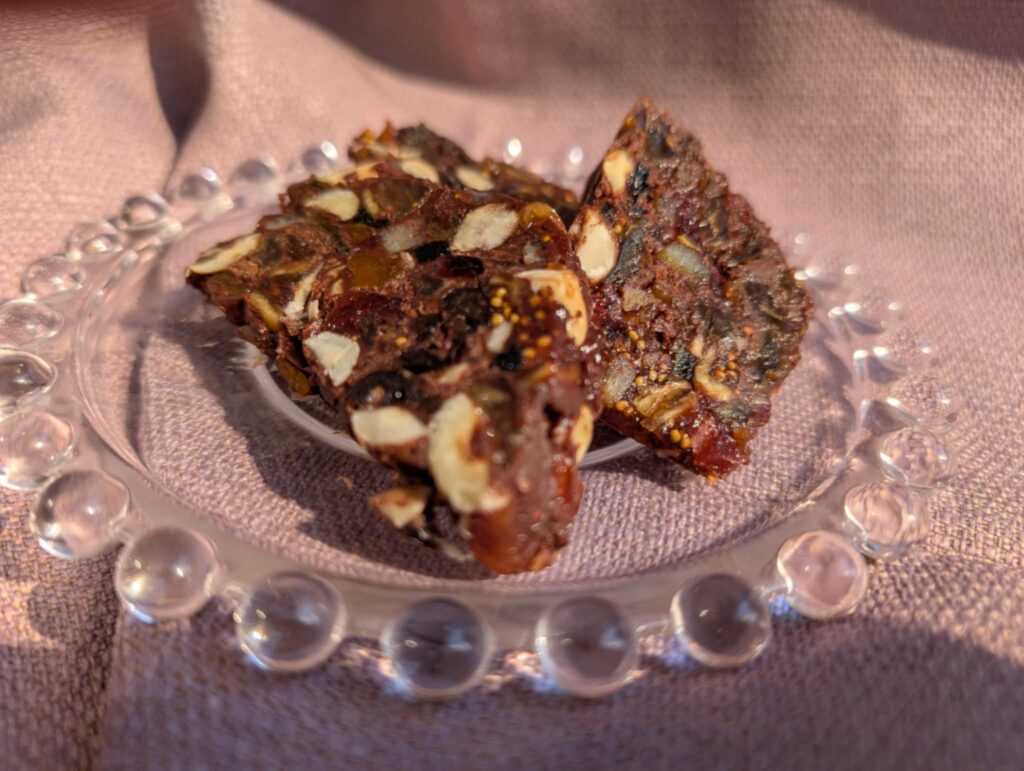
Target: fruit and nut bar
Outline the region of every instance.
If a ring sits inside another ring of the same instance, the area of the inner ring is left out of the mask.
[[[571,223],[578,209],[578,198],[573,192],[549,182],[529,171],[491,158],[485,158],[481,161],[474,160],[456,143],[435,133],[423,124],[396,129],[388,123],[378,136],[367,130],[353,140],[349,148],[349,157],[358,164],[388,159],[407,173],[457,189],[465,188],[475,190],[503,193],[522,200],[546,203],[557,211],[567,226]]]
[[[812,306],[766,226],[755,215],[744,198],[730,191],[725,177],[708,166],[697,138],[682,130],[648,100],[634,106],[588,184],[581,209],[571,229],[580,263],[592,286],[595,324],[602,332],[602,353],[607,369],[602,388],[606,423],[663,455],[709,477],[720,476],[749,461],[751,440],[770,416],[770,398],[799,360],[801,344]]]
[[[450,189],[401,173],[384,162],[331,182],[313,179],[293,186],[283,200],[282,214],[263,219],[257,232],[207,251],[191,269],[188,278],[242,327],[241,335],[275,358],[285,377],[299,393],[314,390],[338,410],[353,436],[378,459],[402,473],[404,484],[374,497],[372,504],[398,527],[430,536],[433,501],[445,501],[455,514],[472,554],[496,572],[516,572],[546,567],[565,542],[582,493],[576,465],[588,447],[599,400],[591,385],[596,379],[588,294],[561,220],[551,207],[489,192]]]

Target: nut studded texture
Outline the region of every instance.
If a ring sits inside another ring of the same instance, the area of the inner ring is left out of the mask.
[[[751,439],[770,417],[770,398],[799,360],[801,342],[812,307],[764,223],[757,218],[744,198],[730,191],[725,177],[708,166],[697,139],[679,128],[648,100],[635,105],[589,182],[583,205],[572,229],[582,268],[594,286],[594,322],[603,332],[602,352],[609,369],[602,388],[607,423],[665,456],[709,477],[722,475],[749,461]]]
[[[368,129],[354,139],[349,148],[349,156],[358,163],[388,160],[408,173],[437,181],[456,189],[464,188],[503,193],[522,200],[546,203],[557,211],[567,226],[571,223],[577,212],[579,201],[573,192],[549,182],[529,171],[491,158],[485,158],[481,161],[474,160],[455,142],[437,134],[422,124],[396,129],[388,123],[378,136]]]
[[[490,192],[448,189],[380,162],[331,182],[314,179],[292,186],[282,200],[282,214],[263,218],[256,233],[210,249],[191,268],[187,277],[240,327],[239,333],[275,359],[279,372],[299,395],[317,392],[338,411],[356,439],[379,460],[402,473],[403,483],[370,501],[394,525],[431,542],[441,530],[431,503],[446,502],[472,554],[496,572],[518,572],[546,567],[566,541],[566,531],[579,505],[581,487],[576,466],[588,446],[600,401],[590,384],[596,382],[595,336],[589,322],[589,293],[560,218],[551,207]]]

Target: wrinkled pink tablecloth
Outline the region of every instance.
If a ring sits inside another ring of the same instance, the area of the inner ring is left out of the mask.
[[[71,224],[111,212],[129,191],[164,188],[203,163],[225,172],[254,151],[291,159],[313,141],[328,137],[340,145],[367,123],[421,119],[472,138],[473,150],[489,151],[513,130],[530,146],[562,147],[579,142],[593,159],[636,94],[653,93],[704,139],[707,152],[769,222],[799,224],[830,250],[843,250],[904,297],[909,324],[930,334],[942,352],[941,374],[964,395],[964,413],[952,442],[961,459],[955,484],[937,503],[929,542],[903,561],[873,566],[869,598],[851,619],[829,625],[779,620],[773,645],[756,666],[726,674],[653,663],[638,682],[597,704],[541,693],[517,683],[441,705],[412,704],[382,690],[370,673],[339,656],[314,674],[285,678],[260,674],[240,660],[226,613],[212,606],[188,623],[150,628],[122,616],[111,590],[112,559],[63,564],[41,554],[26,530],[29,496],[3,493],[0,530],[0,766],[10,768],[320,768],[718,768],[1011,768],[1024,759],[1024,521],[1021,516],[1024,283],[1024,7],[1012,0],[832,0],[828,2],[618,2],[435,0],[347,3],[169,0],[165,2],[13,3],[0,11],[0,287],[13,296],[23,264],[59,249]],[[599,481],[599,494],[612,501],[623,477]]]

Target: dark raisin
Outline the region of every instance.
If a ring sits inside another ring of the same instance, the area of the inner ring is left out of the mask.
[[[412,250],[418,263],[430,262],[438,258],[446,252],[449,244],[445,241],[434,241],[420,245]]]
[[[439,272],[442,276],[454,278],[465,277],[475,277],[481,275],[485,269],[482,261],[476,257],[456,255],[448,255],[443,261],[442,265]]]
[[[344,301],[336,303],[328,312],[325,321],[325,329],[343,334],[357,333],[367,343],[372,342],[382,321],[394,319],[401,311],[401,299],[374,293],[354,292],[344,297]]]
[[[430,296],[436,293],[443,285],[443,281],[431,275],[416,275],[411,280],[415,292],[420,296]]]
[[[642,162],[637,164],[634,170],[627,180],[627,191],[630,198],[634,203],[648,188],[647,182],[649,173],[649,168]]]
[[[620,285],[624,283],[638,270],[641,260],[644,233],[641,227],[634,227],[625,235],[620,248],[618,260],[613,270],[605,280],[609,285]]]
[[[441,317],[437,314],[429,314],[415,319],[412,328],[418,342],[422,342],[430,338],[441,323]]]
[[[667,141],[667,137],[671,130],[669,126],[659,120],[647,126],[646,135],[646,151],[648,155],[655,157],[665,157],[671,154],[671,149],[668,145]]]
[[[698,359],[688,350],[681,345],[674,353],[672,369],[672,374],[677,377],[687,380],[692,380]]]
[[[463,319],[468,328],[480,327],[490,316],[490,307],[486,296],[479,288],[458,288],[449,292],[442,300],[442,308],[447,316]]]
[[[628,327],[624,322],[616,320],[607,322],[605,327],[604,334],[606,342],[611,343],[617,342],[626,339],[628,332]]]
[[[363,341],[368,343],[373,341],[378,329],[378,318],[371,315],[364,315],[359,317],[355,321],[355,327]]]
[[[415,349],[404,352],[400,358],[400,362],[403,368],[415,374],[419,374],[440,369],[445,365],[445,361],[439,356],[429,351],[421,349]]]
[[[383,370],[369,373],[351,387],[345,397],[349,406],[355,409],[366,407],[381,407],[402,402],[414,398],[413,385],[410,380],[399,372]]]
[[[263,267],[277,264],[290,257],[287,244],[281,242],[286,240],[279,236],[269,234],[263,238],[261,247],[256,253],[256,257]]]
[[[523,361],[522,349],[514,343],[507,347],[504,351],[496,356],[494,361],[497,366],[503,370],[510,371],[515,371],[521,368]]]
[[[784,317],[782,312],[777,306],[769,288],[755,279],[748,279],[744,284],[744,290],[753,306],[758,312],[774,321],[782,321]]]

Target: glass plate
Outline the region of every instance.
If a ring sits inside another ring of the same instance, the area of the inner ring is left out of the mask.
[[[714,486],[607,432],[582,462],[588,489],[569,544],[552,567],[539,573],[495,577],[476,564],[400,536],[365,506],[365,496],[386,486],[390,476],[337,428],[333,414],[316,399],[294,400],[256,350],[237,340],[228,322],[182,281],[185,268],[203,248],[251,229],[285,182],[336,167],[337,151],[326,141],[305,152],[283,175],[267,156],[248,160],[224,183],[208,168],[188,176],[168,198],[150,192],[129,197],[115,217],[75,227],[62,254],[37,259],[23,274],[24,295],[0,306],[0,483],[17,490],[39,490],[30,523],[44,549],[60,557],[89,558],[124,543],[115,574],[116,591],[132,614],[149,621],[186,617],[219,595],[231,610],[241,648],[261,668],[296,672],[322,663],[349,637],[389,682],[424,698],[451,697],[477,684],[524,677],[590,698],[612,692],[635,676],[641,651],[671,657],[680,651],[709,667],[735,667],[754,659],[770,641],[772,613],[783,607],[822,621],[852,612],[867,589],[866,561],[897,557],[928,534],[928,498],[953,472],[942,434],[956,417],[957,400],[930,372],[935,352],[925,339],[900,325],[901,304],[865,282],[857,266],[815,257],[806,233],[782,239],[817,305],[800,364],[773,403],[774,420],[759,435],[754,462]],[[584,164],[577,147],[547,165],[564,184],[579,184]],[[523,145],[510,139],[505,157],[518,160]],[[697,511],[720,510],[718,517],[696,516]]]

